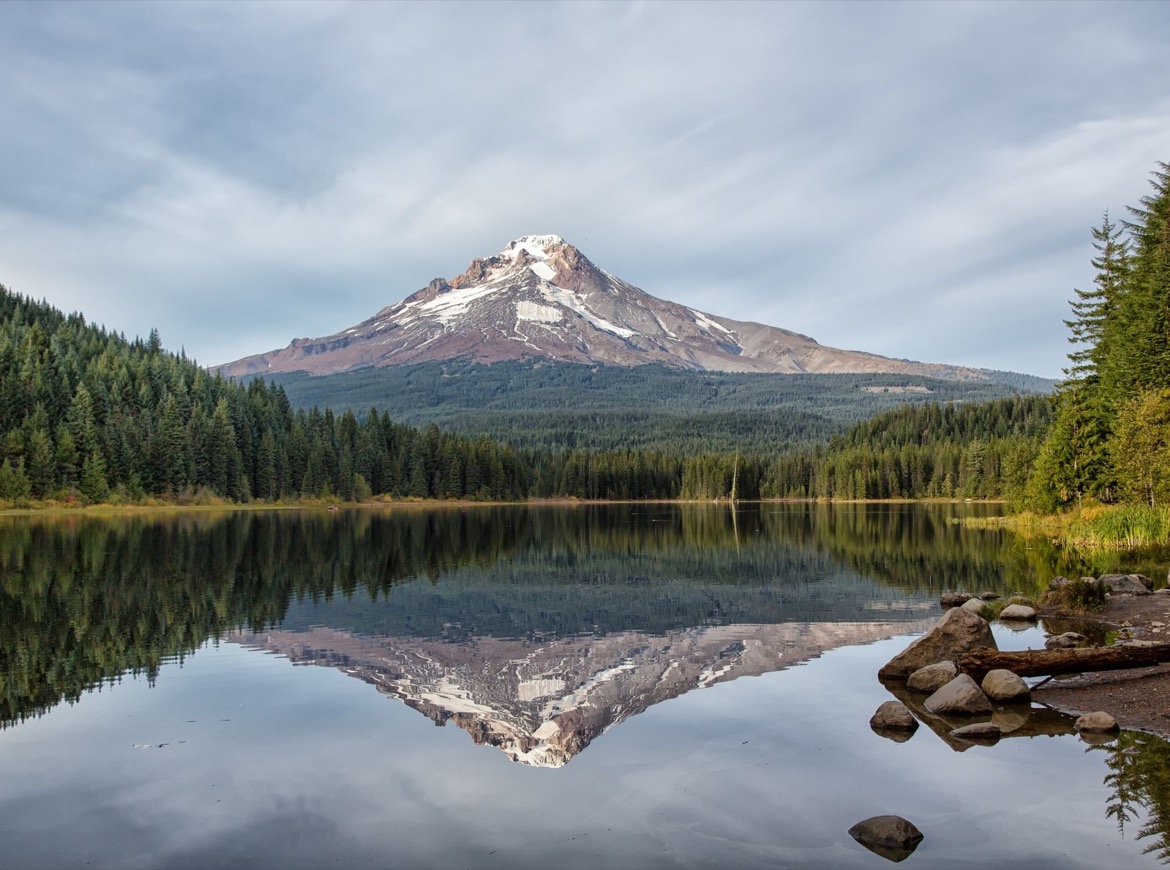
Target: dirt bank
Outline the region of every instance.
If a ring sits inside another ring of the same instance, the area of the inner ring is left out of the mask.
[[[1073,714],[1103,709],[1114,716],[1123,728],[1144,730],[1170,737],[1170,663],[1152,667],[1054,678],[1031,693],[1033,700]],[[1159,592],[1144,596],[1113,595],[1105,610],[1086,618],[1042,613],[1050,633],[1068,630],[1080,631],[1088,636],[1130,638],[1137,640],[1170,641],[1170,593]]]

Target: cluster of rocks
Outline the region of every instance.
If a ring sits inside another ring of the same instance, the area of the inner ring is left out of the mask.
[[[1076,582],[1080,583],[1090,588],[1098,587],[1103,589],[1107,594],[1130,595],[1147,595],[1153,593],[1153,582],[1150,578],[1140,574],[1104,574],[1097,578],[1089,576],[1079,578],[1079,582],[1062,576],[1055,577],[1049,584],[1050,589],[1057,590]],[[1169,591],[1168,587],[1160,592]]]
[[[945,593],[940,599],[941,606],[946,610],[960,608],[982,616],[987,606],[1001,600],[1001,596],[993,592],[984,592],[976,594],[964,592]],[[1020,623],[1035,622],[1037,618],[1037,611],[1028,599],[1017,597],[1010,600],[1008,604],[998,610],[998,618],[1005,623],[1015,622]]]
[[[869,721],[873,731],[898,742],[907,741],[924,721],[957,750],[975,745],[993,743],[1012,730],[1020,730],[1032,718],[1030,685],[1019,675],[1005,668],[989,670],[979,682],[960,670],[958,662],[962,655],[980,650],[999,651],[984,612],[985,606],[1000,599],[997,594],[956,592],[942,596],[940,601],[946,612],[934,628],[911,643],[879,670],[879,678],[902,699],[883,702]],[[924,836],[909,820],[888,814],[861,821],[848,832],[863,846],[893,861],[901,861],[915,849]],[[1089,743],[1111,738],[1119,728],[1113,717],[1104,711],[1081,715],[1072,726]],[[1096,581],[1117,594],[1149,593],[1148,581],[1140,575],[1106,575]],[[1035,622],[1038,614],[1028,601],[1015,599],[999,610],[999,620]],[[1077,647],[1088,641],[1084,635],[1069,631],[1046,639],[1046,647],[1053,649]],[[1067,719],[1062,719],[1059,733],[1067,733]],[[892,687],[903,682],[905,691]]]
[[[999,650],[987,620],[964,605],[970,601],[984,602],[988,599],[972,596],[952,606],[933,629],[914,641],[879,670],[879,677],[886,681],[905,681],[906,696],[925,695],[920,712],[937,718],[939,722],[955,717],[991,717],[1014,706],[1020,715],[1000,718],[1017,726],[1028,718],[1031,690],[1027,682],[1009,669],[992,669],[979,682],[959,669],[957,662],[963,654],[979,650]],[[914,712],[901,699],[884,702],[869,721],[876,732],[900,742],[910,738],[920,723]],[[978,721],[947,728],[946,735],[957,740],[972,742],[995,741],[1005,732],[997,721]],[[1081,732],[1115,731],[1117,725],[1107,713],[1080,717],[1074,727]],[[1075,645],[1085,640],[1082,635],[1068,632],[1053,639],[1059,644]],[[957,593],[950,601],[967,593]]]

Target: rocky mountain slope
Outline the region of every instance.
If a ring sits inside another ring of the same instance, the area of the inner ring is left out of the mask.
[[[918,363],[823,346],[809,337],[785,329],[716,316],[652,296],[599,268],[575,247],[554,234],[518,238],[493,257],[475,259],[464,273],[448,281],[437,277],[428,286],[352,328],[328,337],[296,339],[285,349],[254,355],[217,368],[229,377],[300,371],[321,375],[372,367],[464,358],[484,363],[540,357],[572,362],[629,366],[653,363],[694,370],[773,373],[889,373],[951,379],[985,380],[986,372],[954,366]]]

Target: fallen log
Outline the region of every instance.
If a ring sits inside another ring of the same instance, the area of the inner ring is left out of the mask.
[[[1170,643],[1158,643],[1145,646],[1113,646],[1101,648],[1060,649],[1007,652],[988,650],[977,650],[961,655],[956,663],[959,669],[980,683],[990,669],[1008,669],[1020,676],[1047,676],[1144,667],[1170,661]]]

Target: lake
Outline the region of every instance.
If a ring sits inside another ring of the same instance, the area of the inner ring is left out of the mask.
[[[1002,531],[965,528],[955,518],[993,510],[980,505],[652,505],[549,507],[423,507],[0,518],[0,867],[484,867],[882,867],[890,862],[853,841],[848,828],[869,816],[896,812],[926,834],[905,867],[1145,867],[1170,860],[1170,744],[1130,731],[1103,745],[1087,744],[1071,733],[1071,719],[1037,708],[996,745],[967,747],[924,726],[902,744],[873,733],[867,720],[891,694],[875,678],[878,667],[939,618],[939,593],[954,589],[1038,595],[1053,575],[1083,570],[1043,543],[1026,543]],[[1001,648],[1043,647],[1044,632],[995,627]]]

